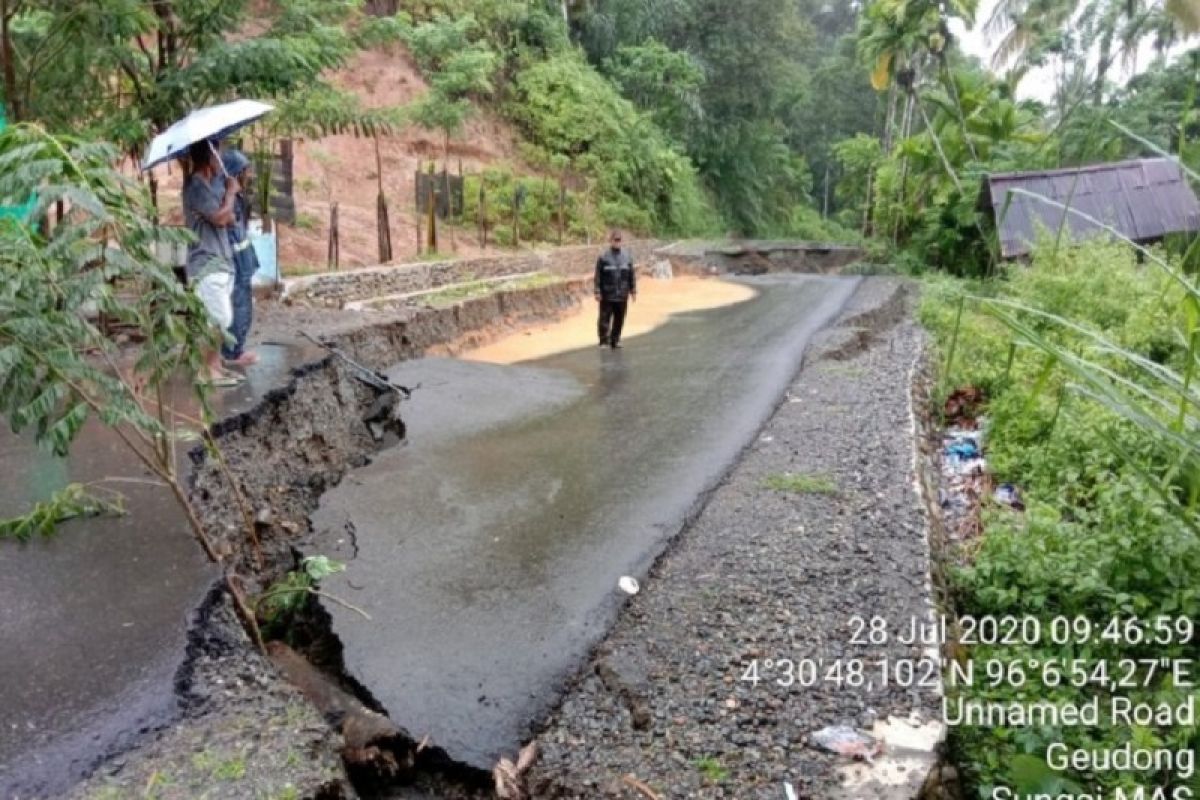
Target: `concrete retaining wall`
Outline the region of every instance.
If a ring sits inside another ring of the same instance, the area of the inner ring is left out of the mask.
[[[534,272],[544,272],[567,277],[590,274],[602,245],[557,248],[553,250],[461,260],[377,267],[290,279],[285,282],[284,296],[285,302],[302,305],[342,309],[346,304],[380,297],[426,291],[471,281]],[[665,243],[655,240],[642,240],[628,243],[636,260],[643,264],[652,258],[652,253]]]
[[[454,353],[464,348],[479,345],[509,330],[556,319],[579,308],[591,291],[590,278],[576,278],[534,289],[504,290],[439,309],[421,309],[409,321],[386,323],[360,328],[335,337],[338,346],[358,360],[376,369],[385,369],[400,361],[422,357],[430,353]]]

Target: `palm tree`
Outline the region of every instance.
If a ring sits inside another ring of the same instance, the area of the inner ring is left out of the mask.
[[[1200,33],[1200,0],[1000,0],[985,25],[985,32],[1000,37],[993,59],[993,66],[999,68],[1009,65],[1020,66],[1036,49],[1040,36],[1047,32],[1079,31],[1083,34],[1081,44],[1085,52],[1096,51],[1099,55],[1096,82],[1097,93],[1102,91],[1104,81],[1118,53],[1128,61],[1134,58],[1143,42],[1152,38],[1157,49],[1164,51],[1174,42]]]

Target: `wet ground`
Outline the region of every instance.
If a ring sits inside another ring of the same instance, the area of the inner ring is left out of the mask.
[[[630,306],[631,312],[623,331],[623,338],[626,343],[663,325],[671,316],[692,311],[707,310],[746,301],[754,296],[753,289],[744,284],[723,280],[683,275],[666,281],[645,277],[639,280],[639,296]],[[595,302],[590,300],[584,303],[585,311],[551,323],[533,327],[517,336],[508,336],[463,355],[469,360],[501,364],[509,364],[532,360],[594,345],[597,338]]]
[[[176,713],[175,674],[185,655],[188,614],[196,608],[215,576],[195,542],[175,501],[164,487],[124,481],[106,485],[126,495],[127,516],[76,520],[63,524],[57,537],[25,543],[0,543],[0,798],[59,794],[98,758],[142,729],[164,723]],[[144,481],[150,478],[111,432],[96,424],[86,426],[69,459],[59,459],[38,448],[29,436],[0,432],[0,516],[21,514],[68,483],[118,478]],[[315,357],[312,349],[267,346],[260,349],[262,360],[241,388],[219,392],[215,400],[220,417],[245,410],[271,389],[285,382],[292,368]]]
[[[894,637],[880,645],[857,645],[852,640],[851,618],[883,615],[898,629],[930,614],[928,519],[917,487],[916,434],[923,392],[924,336],[911,316],[909,289],[902,281],[872,278],[862,284],[835,325],[817,334],[779,408],[630,602],[536,739],[541,756],[530,777],[531,797],[561,800],[646,800],[626,776],[632,776],[658,797],[698,800],[781,800],[790,794],[812,800],[910,800],[920,795],[942,730],[937,669],[930,673],[921,644],[906,646]],[[833,724],[870,731],[888,745],[869,765],[834,756],[815,744],[816,732]],[[873,666],[882,662],[917,665],[923,676],[911,681],[883,680]],[[786,476],[819,477],[825,488],[787,486]],[[858,664],[866,678],[857,685],[842,680]],[[804,676],[814,660],[824,665]],[[785,659],[796,669],[789,681]]]
[[[397,722],[462,761],[489,768],[500,753],[513,753],[534,720],[548,713],[561,686],[613,620],[623,597],[616,586],[623,575],[641,576],[767,419],[795,374],[808,339],[840,311],[859,283],[851,279],[767,276],[745,281],[759,293],[741,304],[678,316],[617,352],[590,347],[512,368],[436,360],[403,363],[392,371],[393,380],[422,387],[406,410],[410,443],[386,453],[327,495],[315,520],[321,551],[350,562],[348,571],[323,587],[367,610],[371,621],[329,603],[349,672],[372,692]]]

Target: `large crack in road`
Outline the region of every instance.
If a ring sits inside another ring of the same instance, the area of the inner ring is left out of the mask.
[[[591,349],[559,355],[514,368],[430,359],[400,364],[389,375],[399,383],[424,387],[407,409],[409,444],[383,455],[327,495],[315,517],[315,550],[350,560],[348,571],[324,587],[367,610],[370,622],[334,603],[328,606],[350,676],[369,689],[395,720],[465,764],[488,769],[501,753],[512,753],[553,705],[563,685],[612,622],[620,606],[619,577],[642,574],[689,518],[770,415],[797,370],[809,338],[839,312],[858,286],[856,279],[768,275],[747,281],[759,294],[738,305],[680,316],[618,352]],[[344,532],[349,521],[357,532],[357,557]]]

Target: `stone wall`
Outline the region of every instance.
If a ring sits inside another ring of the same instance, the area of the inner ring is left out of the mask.
[[[561,247],[548,251],[484,257],[473,259],[376,267],[290,279],[285,282],[284,301],[292,304],[336,308],[342,308],[351,303],[377,298],[432,290],[451,285],[492,278],[536,272],[544,272],[566,277],[589,275],[603,245]],[[662,243],[654,239],[629,242],[635,258],[641,264],[646,264]]]

